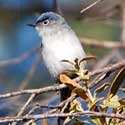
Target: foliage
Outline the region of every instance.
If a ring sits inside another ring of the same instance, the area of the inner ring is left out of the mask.
[[[83,103],[89,108],[87,110],[91,111],[95,111],[105,113],[109,113],[107,112],[114,113],[120,113],[120,114],[124,113],[125,109],[125,99],[118,94],[119,91],[123,91],[124,93],[124,89],[120,89],[123,79],[125,75],[125,68],[122,68],[117,74],[112,82],[113,83],[106,83],[106,82],[99,84],[100,81],[103,80],[107,73],[100,74],[92,81],[90,81],[90,77],[89,73],[90,73],[87,69],[83,69],[82,64],[91,59],[95,59],[95,57],[91,56],[87,56],[89,57],[84,58],[81,60],[75,59],[74,62],[71,62],[67,60],[64,60],[62,61],[70,64],[74,66],[74,70],[70,71],[68,70],[64,73],[68,72],[71,73],[76,74],[78,75],[82,82],[82,84],[79,84],[70,79],[69,77],[64,74],[61,74],[60,77],[61,82],[67,84],[67,85],[71,90],[72,88],[72,93],[75,93],[83,99]],[[120,120],[122,119],[115,118],[97,117],[95,113],[95,117],[91,116],[89,120],[82,120],[78,117],[67,117],[64,122],[65,124],[70,122],[71,120],[76,119],[76,122],[73,124],[80,123],[77,125],[79,125],[82,123],[93,123],[97,125],[109,125],[120,124],[125,121]],[[81,102],[76,99],[70,102],[70,113],[78,112],[82,112],[86,110],[86,109],[83,108]],[[98,96],[101,94],[102,94],[103,92],[103,97]],[[96,86],[99,86],[94,89],[92,88]]]

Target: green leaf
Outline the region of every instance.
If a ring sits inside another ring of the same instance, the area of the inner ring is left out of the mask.
[[[111,72],[105,72],[107,73],[103,72],[101,73],[90,83],[89,87],[92,88],[98,84],[99,82],[103,80],[107,77],[109,77],[109,76]]]
[[[33,125],[37,125],[34,121],[30,124]]]
[[[95,100],[90,107],[89,110],[93,110],[91,109],[96,106],[96,104],[104,99],[105,98],[99,98]]]
[[[99,119],[101,118],[99,118],[95,116],[96,117],[92,116],[94,117],[91,117],[91,122],[94,123],[96,124],[94,125],[104,125],[105,122],[101,123],[103,122]]]
[[[119,107],[120,106],[119,97],[116,95],[114,96],[109,100],[109,99],[103,101],[104,105],[110,108],[114,108],[114,109]]]
[[[76,99],[74,100],[70,103],[70,111],[77,112],[83,112],[85,110],[82,108],[82,104],[78,101]]]
[[[77,74],[77,70],[72,70],[66,69],[68,70],[64,70],[63,73],[67,74],[68,72],[70,77],[70,74]]]
[[[95,93],[100,93],[107,89],[111,84],[109,83],[105,83],[103,84],[95,90]]]
[[[109,92],[109,96],[107,97],[112,97],[116,94],[120,87],[120,85],[121,85],[123,80],[125,76],[125,68],[122,68],[117,75],[113,81]]]
[[[72,125],[84,125],[84,123],[90,124],[92,122],[88,120],[82,120],[78,118],[74,118],[76,119],[76,122]]]
[[[76,74],[80,76],[81,80],[85,81],[89,81],[90,77],[88,70],[83,70],[85,69],[80,68],[79,72]]]
[[[65,62],[70,64],[74,66],[75,64],[72,62],[68,60],[61,60],[61,62]]]
[[[64,125],[71,121],[71,120],[75,118],[73,117],[67,117],[64,122]]]
[[[86,61],[95,59],[94,60],[97,58],[94,56],[88,56],[84,58],[79,61],[79,66],[82,62]]]
[[[80,68],[78,61],[79,61],[77,57],[74,61],[75,63],[74,67],[75,65],[75,69],[79,70]]]

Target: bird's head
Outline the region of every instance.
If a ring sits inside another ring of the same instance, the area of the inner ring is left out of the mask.
[[[41,14],[37,19],[35,23],[36,24],[29,24],[29,26],[35,27],[35,28],[38,32],[40,36],[44,37],[44,35],[49,35],[56,34],[58,30],[62,29],[63,26],[66,25],[66,20],[65,22],[64,18],[57,14],[53,12],[48,12]]]

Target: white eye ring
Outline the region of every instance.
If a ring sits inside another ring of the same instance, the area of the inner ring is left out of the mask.
[[[49,24],[49,20],[44,20],[43,23],[43,25],[48,25]]]

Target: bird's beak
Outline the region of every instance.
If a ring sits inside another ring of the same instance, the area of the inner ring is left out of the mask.
[[[26,25],[34,28],[36,27],[36,24],[28,24]]]

